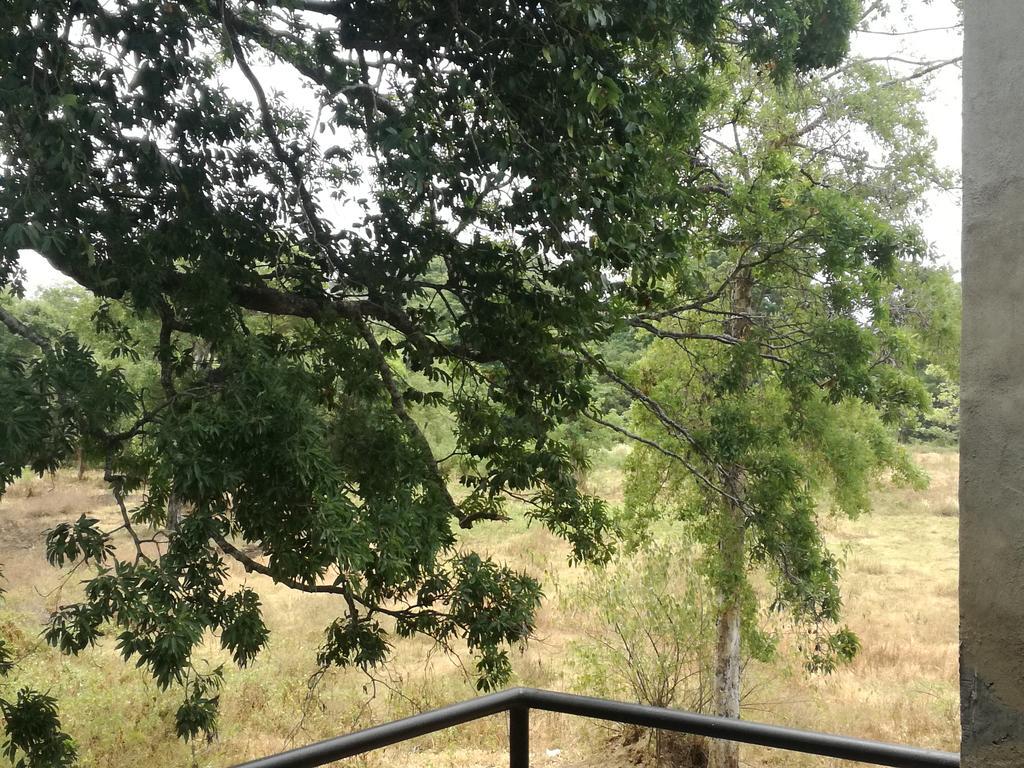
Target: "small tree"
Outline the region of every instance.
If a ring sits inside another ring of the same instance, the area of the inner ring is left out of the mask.
[[[903,435],[909,440],[946,446],[956,446],[959,440],[960,387],[957,381],[951,380],[946,370],[940,366],[932,364],[924,368],[922,377],[930,398],[929,408],[903,430]]]
[[[588,629],[589,640],[575,648],[581,671],[580,684],[585,690],[614,695],[624,689],[635,700],[657,707],[681,707],[695,711],[706,711],[711,702],[711,677],[714,611],[703,591],[701,574],[689,564],[689,550],[676,542],[647,544],[613,561],[606,569],[596,570],[572,597],[573,606]]]
[[[916,366],[929,397],[929,408],[903,427],[901,434],[902,438],[955,446],[959,438],[959,372],[961,313],[960,285],[954,280],[951,270],[922,264],[905,265],[899,277],[893,303],[893,314],[914,333],[920,350]]]
[[[595,571],[569,598],[587,638],[573,644],[573,655],[579,688],[591,694],[617,698],[625,694],[631,699],[655,707],[675,707],[701,713],[711,709],[716,612],[705,575],[692,562],[691,547],[678,539],[671,541],[649,541],[625,552],[606,567]],[[664,733],[654,732],[656,757],[664,753]],[[635,728],[626,731],[629,740],[638,735]]]
[[[809,670],[828,671],[857,652],[858,638],[840,622],[839,563],[826,547],[818,524],[819,502],[826,496],[836,511],[853,516],[868,509],[868,483],[882,470],[900,479],[917,482],[919,475],[895,441],[896,428],[926,406],[926,393],[916,375],[922,328],[900,314],[900,275],[927,256],[917,223],[928,185],[946,181],[932,161],[932,145],[917,107],[921,94],[912,78],[897,78],[873,63],[854,61],[792,87],[779,87],[762,71],[739,60],[716,81],[717,110],[709,113],[702,150],[688,167],[692,179],[718,194],[689,243],[688,268],[659,283],[647,294],[651,307],[626,318],[629,324],[657,340],[628,376],[607,367],[606,374],[634,396],[632,437],[639,442],[629,469],[627,505],[635,516],[670,513],[684,520],[699,540],[718,595],[713,709],[721,716],[739,717],[742,628],[760,606],[749,577],[752,567],[765,570],[775,588],[768,604],[810,629],[804,649]],[[736,768],[739,754],[735,743],[716,743],[713,762],[716,768]]]

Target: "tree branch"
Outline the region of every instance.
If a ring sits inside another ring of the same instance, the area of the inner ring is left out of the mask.
[[[610,367],[587,352],[583,351],[582,355],[602,373],[607,376],[635,399],[640,402],[665,425],[668,429],[693,447],[703,457],[701,446],[687,429],[668,415],[660,404],[652,398],[614,372]]]
[[[242,46],[234,29],[235,18],[227,6],[226,0],[222,0],[221,7],[224,28],[229,40],[235,60],[246,79],[252,88],[258,104],[261,124],[271,145],[274,155],[286,168],[296,189],[305,221],[312,239],[330,265],[335,265],[335,259],[330,246],[330,238],[316,212],[316,206],[304,181],[302,173],[294,159],[285,150],[280,140],[267,97],[261,84],[249,66]]]
[[[259,573],[268,577],[277,583],[299,591],[316,594],[332,594],[346,597],[350,595],[351,591],[340,585],[312,584],[279,576],[270,567],[255,560],[233,545],[223,535],[217,535],[212,538],[223,552],[242,564],[246,571]]]
[[[371,613],[379,613],[396,618],[407,617],[411,611],[436,614],[436,612],[424,610],[420,605],[409,605],[397,610],[370,603],[349,587],[337,582],[333,584],[312,584],[278,575],[268,566],[261,563],[230,543],[223,535],[218,534],[212,537],[212,541],[227,555],[242,565],[247,572],[255,572],[270,578],[276,583],[294,590],[312,594],[329,594],[339,596],[345,599],[351,613],[356,602]]]
[[[743,344],[743,340],[728,334],[714,334],[690,332],[677,332],[659,328],[640,318],[634,317],[626,319],[629,325],[646,331],[657,337],[678,340],[704,340],[715,341],[729,345]],[[789,361],[772,353],[759,350],[758,354],[765,359],[785,365],[789,365]],[[740,319],[739,315],[733,314],[733,319]],[[749,320],[749,316],[742,317]]]
[[[340,88],[328,81],[323,71],[312,66],[298,57],[286,46],[282,46],[277,36],[280,32],[233,15],[231,23],[237,33],[258,42],[270,52],[293,67],[300,74],[328,90],[332,98],[341,95],[353,94],[352,101],[358,101],[390,118],[399,118],[402,113],[393,103],[374,89],[361,82],[355,82]],[[356,62],[367,66],[382,67],[389,65],[401,68],[402,62],[396,58],[383,56],[379,59],[368,63],[364,58]],[[331,54],[327,57],[334,72],[338,71],[351,61]],[[306,41],[291,35],[288,39],[296,46],[304,46]]]
[[[741,507],[743,502],[735,496],[709,479],[682,455],[652,440],[643,437],[591,413],[584,413],[585,417],[596,423],[620,434],[632,441],[642,444],[680,463],[701,483],[711,490],[730,500]]]
[[[856,30],[856,34],[869,34],[876,35],[900,37],[919,34],[943,31],[963,30],[963,23],[944,26],[928,27],[902,31],[892,30],[878,30],[862,28]]]
[[[0,321],[14,334],[28,341],[46,352],[52,348],[49,340],[0,306]]]
[[[435,487],[455,515],[459,512],[459,507],[449,492],[446,482],[440,471],[429,442],[417,423],[408,412],[404,399],[385,356],[371,330],[361,318],[355,321],[357,328],[376,359],[379,374],[390,399],[393,411],[405,427],[407,432],[421,454],[422,459]],[[463,518],[460,522],[461,527],[468,528],[472,523]]]

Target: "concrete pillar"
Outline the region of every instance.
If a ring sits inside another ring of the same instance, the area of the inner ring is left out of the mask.
[[[960,513],[960,606],[962,755],[964,768],[1024,768],[1024,324],[1024,41],[1024,0],[969,0],[965,1],[963,315]]]

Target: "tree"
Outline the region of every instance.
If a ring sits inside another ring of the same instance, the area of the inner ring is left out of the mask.
[[[150,355],[143,359],[142,354],[155,347],[159,330],[158,323],[130,314],[120,307],[98,298],[79,286],[49,288],[33,299],[22,299],[9,295],[0,297],[0,305],[48,339],[71,335],[86,347],[101,368],[119,368],[131,390],[150,403],[156,403],[159,390],[159,368]],[[102,465],[104,457],[101,453],[86,455],[87,447],[80,442],[75,450],[81,480],[87,463]],[[22,337],[12,334],[2,334],[0,344],[17,350],[23,355],[31,355],[34,347]]]
[[[807,629],[805,650],[808,669],[826,671],[857,652],[858,639],[840,623],[839,561],[826,548],[818,522],[820,500],[827,496],[834,510],[851,516],[867,510],[869,481],[883,470],[911,482],[920,476],[896,441],[896,430],[927,406],[917,364],[930,341],[928,329],[940,330],[939,308],[916,302],[909,287],[928,253],[917,223],[928,186],[948,181],[933,162],[932,144],[917,106],[922,96],[915,78],[897,77],[873,62],[853,61],[782,88],[758,68],[738,59],[714,81],[715,104],[702,127],[704,143],[688,168],[693,184],[704,184],[718,195],[687,242],[686,269],[657,284],[650,308],[625,318],[639,332],[656,337],[642,360],[628,374],[606,365],[606,374],[634,397],[633,426],[619,431],[639,442],[629,469],[627,505],[634,519],[668,513],[684,518],[704,545],[705,572],[718,598],[714,711],[720,716],[739,717],[742,640],[756,656],[771,651],[771,643],[756,631],[760,603],[751,582],[752,569],[768,573],[775,592],[770,604]],[[721,741],[713,746],[714,768],[733,768],[739,764],[737,745]]]
[[[919,342],[920,354],[916,367],[929,395],[929,408],[901,430],[902,438],[955,445],[959,438],[959,379],[961,316],[962,312],[960,288],[949,269],[922,264],[906,265],[899,278],[895,295],[893,311],[907,327],[911,328]]]
[[[151,358],[159,365],[159,389],[152,400],[69,335],[50,338],[4,309],[0,321],[35,348],[4,357],[1,405],[14,414],[0,455],[0,482],[29,465],[39,472],[62,461],[80,439],[99,451],[133,551],[113,548],[112,533],[85,518],[56,527],[47,541],[51,561],[94,563],[85,602],[60,607],[50,621],[46,639],[68,652],[82,652],[113,625],[122,655],[148,668],[160,686],[184,686],[177,731],[188,737],[213,729],[218,677],[199,674],[191,658],[204,632],[213,631],[238,664],[250,663],[267,640],[256,591],[225,586],[226,559],[295,589],[337,595],[341,615],[326,631],[320,663],[372,667],[387,659],[390,636],[422,633],[445,645],[461,638],[476,656],[481,687],[496,686],[510,674],[507,648],[528,638],[541,589],[534,578],[455,547],[455,527],[502,517],[509,498],[528,505],[531,516],[571,542],[574,559],[601,561],[609,551],[604,506],[579,492],[570,450],[553,430],[588,407],[585,346],[608,335],[617,309],[600,288],[609,273],[624,274],[639,292],[683,259],[686,223],[703,202],[702,190],[681,185],[674,170],[693,148],[712,77],[731,46],[774,68],[777,77],[840,60],[853,19],[854,0],[657,0],[651,2],[556,0],[496,4],[350,0],[284,0],[255,3],[145,0],[12,0],[0,41],[0,146],[7,169],[0,200],[5,222],[0,284],[18,286],[16,249],[32,247],[94,296],[159,325]],[[445,408],[455,424],[455,447],[446,466],[414,416],[416,404]],[[266,64],[303,85],[288,98],[266,87]],[[458,503],[449,491],[445,469],[455,461],[466,493]],[[187,510],[173,526],[167,507]]]
[[[570,597],[574,610],[579,610],[577,631],[582,630],[584,640],[572,642],[573,664],[577,671],[577,684],[588,694],[619,699],[624,689],[633,700],[649,706],[679,708],[697,712],[706,711],[711,694],[711,664],[714,646],[714,607],[707,598],[705,581],[696,572],[698,564],[688,557],[689,544],[678,537],[665,542],[647,538],[635,548],[624,551],[609,565],[593,569]],[[622,725],[620,729],[627,744],[637,742],[645,732],[655,749],[657,765],[702,765],[705,738]],[[690,760],[679,759],[680,747],[694,755]],[[667,746],[672,759],[662,761]]]

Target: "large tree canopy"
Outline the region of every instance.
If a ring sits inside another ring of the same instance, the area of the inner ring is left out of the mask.
[[[59,608],[46,635],[70,653],[85,649],[113,624],[123,655],[148,667],[161,685],[185,685],[178,731],[190,736],[212,728],[215,697],[191,657],[208,630],[244,665],[267,641],[256,592],[226,586],[226,557],[297,589],[338,595],[340,616],[326,631],[321,663],[373,666],[387,658],[390,634],[424,633],[443,643],[462,638],[477,655],[481,686],[496,685],[510,672],[506,647],[528,638],[541,589],[532,578],[455,547],[455,526],[501,517],[509,498],[526,503],[534,517],[571,542],[575,558],[600,560],[607,551],[605,511],[577,489],[571,451],[551,431],[588,407],[585,345],[606,335],[625,304],[651,305],[665,280],[684,286],[691,277],[684,241],[707,194],[693,159],[711,80],[731,49],[781,79],[800,69],[838,62],[856,16],[857,0],[553,0],[437,3],[424,0],[290,0],[251,2],[124,0],[9,0],[0,34],[0,156],[3,160],[1,285],[19,289],[18,249],[33,249],[109,305],[96,315],[113,354],[149,357],[160,365],[149,381],[131,381],[71,335],[49,335],[0,306],[0,320],[25,343],[0,347],[0,481],[57,466],[81,443],[101,457],[135,552],[111,551],[111,533],[85,518],[54,529],[47,544],[52,562],[93,562],[84,602]],[[446,409],[455,423],[455,446],[446,456],[426,437],[416,414],[426,406]],[[159,323],[156,343],[141,341],[123,318],[126,310]],[[609,301],[608,276],[623,280]]]

